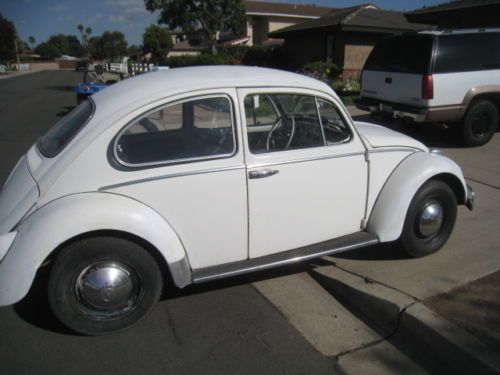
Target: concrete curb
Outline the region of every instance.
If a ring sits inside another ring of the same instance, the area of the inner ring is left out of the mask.
[[[316,268],[310,274],[331,294],[342,299],[362,313],[376,325],[380,327],[388,333],[397,334],[403,342],[408,342],[410,347],[439,362],[452,373],[459,374],[479,373],[484,374],[500,374],[500,356],[476,338],[432,311],[420,302],[405,294],[370,280],[364,279],[334,266]]]

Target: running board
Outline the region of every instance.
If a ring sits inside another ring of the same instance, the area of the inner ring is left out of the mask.
[[[193,284],[196,284],[205,282],[267,269],[287,265],[312,259],[319,257],[351,250],[379,243],[377,236],[366,232],[358,232],[353,234],[347,235],[334,239],[303,247],[287,251],[256,258],[239,261],[193,270],[192,275]]]

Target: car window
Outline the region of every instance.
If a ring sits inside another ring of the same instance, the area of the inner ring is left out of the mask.
[[[53,157],[59,153],[87,123],[93,115],[93,102],[90,100],[86,100],[58,122],[43,136],[37,142],[39,149],[45,157]]]
[[[276,122],[279,117],[279,114],[273,104],[269,96],[265,95],[254,95],[252,96],[247,96],[244,101],[246,121],[247,127],[261,127],[272,126]]]
[[[500,69],[500,33],[473,33],[469,34],[444,35],[439,38],[434,69],[434,73],[444,73]]]
[[[209,98],[201,98],[170,105],[148,113],[132,123],[119,136],[115,144],[115,154],[118,160],[129,165],[155,164],[176,161],[181,161],[232,154],[235,149],[235,142],[232,118],[231,103],[227,97],[211,97]]]
[[[433,38],[429,35],[405,35],[401,36],[388,37],[380,40],[370,54],[363,69],[366,70],[418,74],[427,74],[429,70],[433,45]]]
[[[247,134],[250,151],[256,154],[260,153],[281,151],[313,147],[324,146],[324,142],[314,97],[305,95],[287,94],[252,94],[245,97],[245,116],[247,120]]]
[[[334,104],[318,98],[318,106],[326,142],[330,145],[346,142],[351,139],[351,132],[348,125],[340,114],[337,108]]]

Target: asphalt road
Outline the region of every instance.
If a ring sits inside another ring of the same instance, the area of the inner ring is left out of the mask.
[[[129,331],[104,337],[84,337],[69,332],[57,322],[50,312],[46,303],[44,285],[47,276],[42,273],[37,283],[24,300],[14,306],[0,308],[0,372],[4,374],[107,374],[111,373],[128,374],[273,374],[334,373],[334,361],[321,355],[288,322],[275,307],[259,294],[249,283],[270,276],[263,274],[195,287],[190,287],[183,291],[168,289],[165,297],[146,321]],[[70,88],[81,79],[81,73],[45,71],[0,81],[0,185],[4,182],[16,162],[32,143],[75,105],[75,95]],[[292,268],[281,272],[295,272]]]

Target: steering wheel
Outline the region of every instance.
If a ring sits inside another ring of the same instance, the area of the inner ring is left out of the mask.
[[[293,115],[289,114],[284,114],[286,115],[281,116],[276,120],[268,134],[266,144],[266,150],[282,148],[286,149],[290,146],[295,133],[296,125],[295,120]],[[288,132],[283,125],[287,122],[285,120],[286,116],[290,118],[291,128]],[[281,144],[285,144],[282,147]]]

